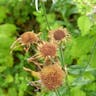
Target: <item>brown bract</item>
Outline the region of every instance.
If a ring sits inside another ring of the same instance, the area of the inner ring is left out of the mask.
[[[63,70],[61,68],[58,64],[54,64],[54,65],[45,66],[41,71],[40,73],[40,77],[42,82],[47,89],[52,90],[56,89],[57,88],[62,85],[64,74]]]
[[[39,48],[41,55],[44,57],[50,56],[51,57],[56,55],[56,46],[54,44],[50,43],[45,43],[43,44],[39,47]]]

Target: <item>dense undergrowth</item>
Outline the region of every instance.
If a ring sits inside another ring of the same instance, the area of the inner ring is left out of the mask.
[[[38,80],[38,78],[27,72],[23,70],[24,66],[31,69],[32,70],[38,70],[37,66],[31,63],[28,63],[27,60],[30,57],[34,54],[35,54],[35,50],[36,46],[31,46],[31,47],[28,53],[24,52],[23,47],[15,48],[11,55],[10,52],[10,47],[13,42],[23,33],[28,31],[32,31],[33,30],[36,34],[37,33],[41,32],[40,37],[41,40],[47,41],[48,39],[48,34],[49,30],[53,30],[58,28],[62,26],[67,29],[71,36],[71,40],[67,43],[65,48],[63,52],[62,50],[64,61],[63,65],[66,65],[67,71],[68,72],[66,80],[67,81],[65,85],[58,88],[59,95],[62,96],[96,96],[96,5],[95,7],[96,1],[94,0],[83,0],[85,1],[79,0],[55,0],[58,1],[54,3],[50,0],[39,0],[39,2],[36,6],[36,0],[0,0],[0,96],[14,96],[27,96],[56,96],[55,92],[53,91],[49,91],[44,88],[40,89],[41,90],[36,90],[36,87],[30,85],[29,82],[32,81]],[[62,58],[62,56],[59,57]]]

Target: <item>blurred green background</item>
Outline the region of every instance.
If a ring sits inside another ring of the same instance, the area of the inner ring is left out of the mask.
[[[23,33],[27,31],[32,31],[32,29],[35,33],[42,32],[41,37],[41,39],[46,40],[47,40],[47,38],[48,30],[53,29],[55,29],[61,26],[66,27],[70,33],[72,38],[71,42],[67,44],[64,52],[64,56],[65,64],[67,64],[68,70],[68,86],[64,86],[58,89],[60,92],[61,96],[96,96],[96,0],[0,0],[0,96],[56,96],[54,92],[50,91],[47,91],[43,89],[39,91],[35,91],[35,87],[29,86],[27,82],[36,80],[36,78],[35,78],[28,73],[23,70],[23,67],[26,66],[33,70],[36,69],[36,66],[28,64],[26,60],[29,57],[34,53],[34,50],[30,50],[30,54],[25,54],[25,52],[20,48],[15,49],[11,55],[10,52],[10,47],[13,42],[14,41]],[[36,1],[38,1],[37,5]]]

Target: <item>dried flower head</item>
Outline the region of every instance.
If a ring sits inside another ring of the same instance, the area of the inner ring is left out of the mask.
[[[63,30],[58,29],[57,31],[56,29],[53,35],[55,40],[62,40],[65,36],[65,34]]]
[[[11,48],[12,49],[15,47],[17,46],[15,46],[17,42],[21,44],[21,46],[25,46],[27,51],[28,51],[28,50],[30,47],[30,45],[38,41],[38,38],[36,34],[32,32],[28,31],[30,32],[26,32],[24,33],[18,38],[17,39],[12,45]]]
[[[41,55],[44,57],[50,56],[51,57],[56,55],[56,46],[54,44],[50,43],[47,42],[47,43],[42,44],[39,48]]]
[[[24,33],[20,36],[21,40],[22,43],[26,45],[27,44],[31,44],[37,41],[38,39],[35,33],[31,32],[26,32]]]
[[[69,34],[66,28],[63,28],[62,27],[58,28],[59,29],[49,31],[50,34],[49,35],[53,41],[57,41],[66,40],[67,38],[68,36],[69,38]]]
[[[52,90],[56,89],[57,88],[61,85],[62,85],[64,74],[63,70],[61,68],[58,64],[54,64],[54,65],[45,66],[41,71],[40,73],[40,77],[42,82],[47,89]]]

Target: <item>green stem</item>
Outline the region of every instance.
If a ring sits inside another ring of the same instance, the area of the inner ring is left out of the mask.
[[[64,67],[64,58],[63,51],[62,46],[63,48],[62,43],[61,41],[60,45],[60,49],[59,47],[60,53],[60,55],[62,67]]]
[[[55,91],[56,96],[59,96],[57,92]]]
[[[62,14],[64,22],[65,22],[67,29],[72,30],[72,26],[67,19],[66,15],[65,17],[64,14]]]
[[[61,96],[58,90],[59,89],[55,89],[55,93],[57,96]]]
[[[44,14],[46,21],[48,28],[48,30],[51,30],[49,22],[48,22],[46,10],[44,3],[42,3],[42,7],[44,11]]]
[[[69,96],[71,96],[70,91],[70,87],[68,83],[68,76],[66,76],[66,85],[68,89],[67,88],[68,92],[67,90]]]
[[[59,95],[60,96],[62,95],[60,93],[57,88],[57,92]]]
[[[63,48],[62,50],[63,46],[62,44],[63,44],[61,41],[60,46],[60,54],[62,67],[64,67],[64,59]],[[70,88],[68,82],[68,77],[67,74],[65,79],[66,81],[66,86],[68,89],[67,88],[68,92],[67,90],[69,96],[70,96]]]

